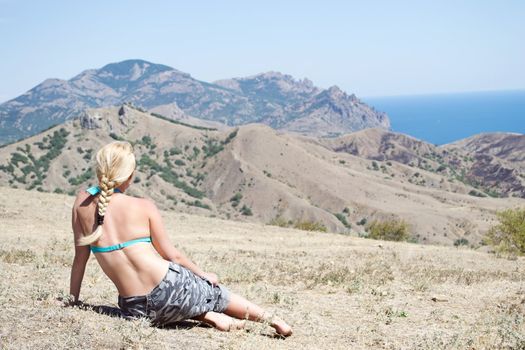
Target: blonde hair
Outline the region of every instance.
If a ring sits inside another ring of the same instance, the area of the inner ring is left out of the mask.
[[[103,225],[105,213],[115,188],[127,181],[134,172],[136,163],[131,144],[127,142],[117,141],[106,145],[97,152],[96,159],[96,172],[101,192],[99,197],[96,223],[97,227],[92,233],[79,239],[77,245],[81,246],[88,245],[98,240],[101,236],[103,232]]]

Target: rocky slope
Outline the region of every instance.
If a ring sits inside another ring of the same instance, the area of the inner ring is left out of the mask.
[[[0,105],[0,144],[36,134],[46,128],[77,116],[86,108],[118,105],[127,102],[149,110],[155,109],[175,118],[198,118],[207,121],[232,126],[255,122],[263,123],[273,127],[318,136],[330,136],[375,126],[389,128],[388,116],[372,109],[352,95],[348,95],[336,87],[325,90],[318,89],[308,80],[295,80],[291,76],[272,72],[245,78],[239,78],[209,83],[197,80],[187,74],[167,66],[139,60],[128,60],[122,62],[109,64],[99,69],[87,70],[69,80],[49,79],[20,96]]]
[[[525,135],[508,133],[481,134],[450,144],[438,147],[406,135],[378,129],[367,129],[337,138],[321,140],[323,144],[335,152],[342,152],[377,161],[395,161],[416,168],[440,175],[448,183],[441,183],[439,187],[447,187],[452,183],[460,182],[475,188],[468,192],[474,196],[485,196],[502,197],[513,196],[525,198]],[[417,172],[418,176],[408,180],[418,184],[424,185],[428,182],[433,183],[421,172]]]
[[[286,226],[308,227],[358,235],[365,234],[363,223],[376,219],[402,218],[410,222],[413,239],[425,242],[449,244],[460,238],[466,238],[475,245],[492,222],[496,210],[524,203],[521,199],[481,198],[470,193],[477,190],[467,183],[451,179],[448,171],[434,171],[422,161],[430,159],[412,150],[414,145],[419,145],[420,153],[433,150],[413,139],[397,140],[396,144],[404,143],[404,151],[413,155],[396,157],[398,145],[381,158],[375,147],[373,135],[380,141],[386,135],[377,129],[368,130],[344,137],[330,140],[279,133],[265,125],[253,124],[222,130],[190,125],[156,116],[125,105],[120,108],[93,109],[82,113],[78,118],[17,143],[0,148],[0,185],[21,188],[71,194],[94,183],[93,161],[96,150],[104,144],[116,139],[124,139],[133,142],[138,163],[135,179],[130,194],[151,197],[164,209]],[[390,143],[402,136],[392,134]]]

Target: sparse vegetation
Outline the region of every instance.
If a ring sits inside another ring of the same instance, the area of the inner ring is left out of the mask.
[[[345,226],[345,227],[349,229],[351,228],[351,224],[349,224],[347,220],[345,215],[341,213],[337,213],[333,215]]]
[[[293,226],[294,228],[307,231],[314,231],[327,232],[327,230],[326,226],[321,223],[307,220],[308,221],[300,221],[296,222]]]
[[[268,224],[269,225],[281,227],[286,227],[290,226],[289,221],[285,219],[281,216],[276,216],[276,217],[269,221]]]
[[[117,141],[123,141],[126,140],[122,137],[113,132],[112,132],[108,135],[112,138]]]
[[[389,219],[391,220],[382,220],[384,221],[376,220],[372,221],[367,227],[368,234],[368,238],[375,239],[394,241],[406,241],[410,238],[409,230],[409,226],[407,222],[403,220]]]
[[[171,147],[169,151],[169,155],[178,155],[182,153],[182,152],[179,148],[175,147]]]
[[[211,207],[208,205],[203,203],[199,200],[196,200],[192,202],[190,201],[186,201],[186,204],[197,207],[202,208],[209,210],[211,210]]]
[[[172,184],[176,187],[181,189],[187,194],[195,198],[200,199],[204,198],[204,193],[193,187],[189,186],[185,181],[179,180],[179,176],[173,171],[169,165],[163,166],[159,164],[153,159],[144,153],[138,161],[139,170],[144,171],[148,169],[152,170],[152,174],[156,174],[160,177],[165,181]]]
[[[367,218],[363,217],[360,221],[357,222],[357,225],[363,226],[366,225],[367,221]]]
[[[195,321],[187,321],[182,328],[155,328],[143,320],[127,320],[116,316],[115,304],[116,292],[111,283],[94,261],[89,261],[80,298],[87,304],[81,307],[63,307],[60,302],[68,296],[67,283],[73,257],[69,216],[64,215],[64,207],[73,203],[73,198],[35,193],[30,196],[0,186],[0,197],[13,199],[2,202],[1,213],[16,214],[2,216],[0,267],[2,274],[0,281],[0,325],[4,326],[0,341],[9,348],[53,348],[60,349],[93,348],[168,348],[175,343],[192,348],[295,349],[299,347],[341,349],[354,348],[461,349],[521,349],[525,332],[523,293],[524,266],[522,257],[515,260],[499,259],[487,253],[427,245],[422,248],[402,243],[374,242],[336,234],[310,233],[207,218],[170,211],[161,212],[166,226],[176,225],[176,230],[169,233],[192,259],[217,272],[225,286],[245,296],[293,324],[297,332],[289,340],[275,339],[267,325],[249,323],[245,332],[222,333],[208,327],[198,327]],[[342,306],[351,306],[352,317],[340,311]],[[37,270],[29,281],[26,274]],[[20,247],[20,234],[24,237],[24,246]],[[54,325],[50,332],[44,324]]]
[[[230,198],[230,200],[232,207],[237,207],[239,205],[240,201],[242,198],[243,197],[241,193],[240,192],[236,192],[235,195]]]
[[[182,122],[168,118],[160,114],[156,113],[151,113],[151,115],[160,119],[167,121],[171,123],[188,127],[199,130],[214,131],[218,130],[215,128],[211,128],[193,125]]]
[[[84,172],[78,176],[73,178],[69,178],[68,181],[71,185],[76,186],[77,186],[89,180],[93,180],[94,176],[94,173],[92,169],[90,169],[92,168],[88,169]]]
[[[237,136],[238,130],[237,128],[236,130],[235,130],[229,134],[227,138],[222,142],[224,145],[229,143],[230,142]]]
[[[245,204],[240,210],[241,214],[247,216],[252,216],[253,214],[253,213],[250,207],[249,207]]]
[[[42,150],[47,150],[47,152],[37,159],[31,152],[31,146],[27,143],[24,148],[18,147],[16,152],[12,152],[9,164],[0,166],[0,170],[10,175],[13,182],[30,185],[26,189],[32,189],[43,184],[42,182],[46,177],[52,160],[60,155],[67,141],[68,132],[63,128],[57,129],[51,134],[43,138],[38,147]],[[18,169],[22,172],[22,176],[17,176],[14,169]],[[28,177],[33,181],[28,181]]]
[[[498,223],[489,230],[485,238],[485,242],[493,246],[498,252],[506,254],[525,255],[525,208],[518,208],[516,209],[508,209],[497,213]]]
[[[454,245],[455,247],[464,246],[468,245],[469,243],[468,239],[467,239],[463,237],[461,238],[459,238],[454,241]]]
[[[487,197],[487,195],[483,193],[476,190],[470,190],[468,194],[472,196],[479,197]]]
[[[218,142],[218,140],[209,138],[210,139],[206,139],[205,144],[202,148],[203,151],[205,155],[205,158],[209,158],[222,151],[224,148],[222,143]]]

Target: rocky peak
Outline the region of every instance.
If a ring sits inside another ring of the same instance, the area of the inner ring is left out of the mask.
[[[241,78],[237,78],[222,80],[215,82],[218,85],[239,91],[239,92],[252,95],[258,95],[274,100],[284,98],[292,98],[298,94],[302,95],[313,96],[319,91],[310,80],[306,79],[300,80],[289,75],[274,71],[271,71],[255,75]]]
[[[131,86],[136,82],[141,81],[157,74],[176,70],[168,66],[157,64],[142,60],[137,60],[127,60],[120,62],[109,64],[99,69],[85,71],[73,79],[78,80],[85,76],[93,76],[95,80],[99,81],[112,88],[125,88]]]
[[[86,111],[82,112],[79,118],[81,128],[91,130],[101,128],[101,116],[98,114],[88,110],[84,110]]]
[[[301,130],[306,134],[324,129],[327,119],[331,129],[341,133],[379,125],[388,126],[387,117],[374,112],[352,95],[348,95],[335,86],[327,90],[318,89],[309,79],[296,79],[289,75],[274,71],[243,78],[235,78],[212,83],[199,81],[187,74],[167,66],[142,60],[128,60],[109,64],[101,68],[86,70],[70,80],[48,80],[24,95],[0,105],[0,120],[4,133],[0,133],[0,143],[23,136],[27,136],[58,122],[77,117],[84,108],[119,106],[127,100],[148,109],[170,105],[175,112],[179,109],[189,116],[229,125],[238,125],[253,122],[261,122],[278,128],[296,119],[301,119]],[[96,128],[99,124],[94,115],[82,115],[82,126],[88,128]],[[126,111],[113,127],[118,127],[130,121]],[[317,121],[315,125],[306,123],[311,127],[306,127],[303,118],[310,116]],[[351,123],[345,122],[348,118],[356,119]],[[322,115],[327,113],[327,117],[323,119]]]
[[[131,80],[135,80],[133,78],[143,74],[147,72],[150,73],[165,71],[174,69],[165,65],[159,64],[155,64],[144,60],[136,59],[132,59],[106,65],[97,71],[100,73],[109,73],[115,76],[120,76],[128,78]]]

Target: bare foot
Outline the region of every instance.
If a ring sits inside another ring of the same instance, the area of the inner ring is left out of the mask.
[[[275,316],[272,320],[271,325],[276,331],[279,334],[285,337],[292,335],[293,331],[291,327],[283,320]]]
[[[217,314],[221,316],[216,318],[214,326],[219,330],[224,331],[230,331],[243,329],[245,326],[246,321],[244,320],[237,320],[233,318],[223,314]]]
[[[243,329],[245,326],[245,320],[237,320],[227,315],[220,313],[213,312],[209,312],[197,318],[198,319],[207,323],[211,325],[217,329],[223,331],[230,331]]]

